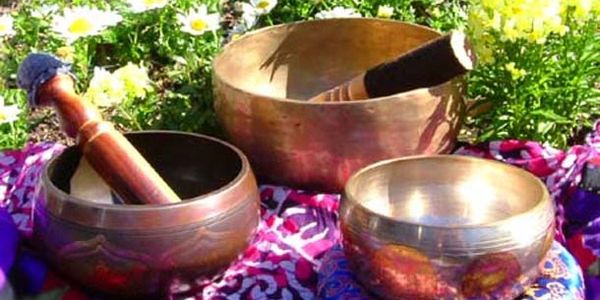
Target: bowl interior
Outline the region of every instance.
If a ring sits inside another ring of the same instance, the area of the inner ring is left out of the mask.
[[[214,139],[197,135],[162,132],[127,133],[125,136],[168,184],[182,199],[190,199],[220,189],[237,178],[242,170],[242,159],[232,148],[221,142]],[[70,193],[70,180],[78,165],[82,153],[75,147],[70,147],[49,166],[48,172],[51,182],[66,193]]]
[[[239,89],[258,95],[299,100],[306,99],[349,79],[374,66],[408,51],[440,35],[428,28],[394,21],[361,18],[359,19],[335,19],[303,22],[271,27],[249,34],[229,44],[215,60],[214,65],[215,74],[230,85]]]
[[[371,211],[394,220],[428,226],[453,227],[481,225],[499,221],[526,212],[537,205],[544,199],[545,191],[543,185],[532,175],[520,169],[499,163],[486,160],[452,156],[438,156],[429,158],[403,159],[383,163],[369,167],[360,172],[349,181],[346,192],[348,197]]]

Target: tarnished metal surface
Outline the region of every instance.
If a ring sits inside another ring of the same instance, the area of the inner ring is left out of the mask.
[[[246,158],[239,150],[214,138],[186,133],[156,131],[130,134],[126,135],[136,147],[184,201],[180,203],[161,205],[120,205],[102,204],[75,198],[69,195],[69,182],[81,155],[76,148],[70,148],[49,163],[44,172],[39,191],[36,196],[34,227],[35,240],[53,264],[70,278],[87,286],[110,293],[130,295],[150,294],[157,295],[164,289],[168,279],[175,275],[210,275],[229,264],[247,246],[255,231],[259,221],[259,199],[256,181]]]
[[[218,117],[231,142],[247,154],[257,175],[269,182],[325,191],[340,191],[351,174],[360,168],[379,160],[415,154],[445,153],[451,150],[459,129],[464,107],[460,80],[404,93],[370,100],[336,103],[309,103],[306,99],[349,79],[371,67],[401,54],[439,36],[436,32],[426,28],[394,21],[367,19],[338,19],[303,22],[266,28],[246,35],[226,46],[214,62],[215,106]]]
[[[513,286],[524,286],[537,277],[539,264],[552,243],[554,230],[554,207],[543,183],[524,170],[494,161],[460,156],[439,155],[414,157],[381,162],[361,170],[348,181],[341,209],[341,221],[345,249],[362,283],[386,299],[458,299],[487,296],[496,299],[512,299],[520,293]]]

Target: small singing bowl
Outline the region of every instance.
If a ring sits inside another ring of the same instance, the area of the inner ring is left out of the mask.
[[[440,36],[441,34],[425,27],[396,21],[364,18],[354,18],[308,21],[268,27],[245,35],[227,45],[213,61],[216,114],[229,140],[247,154],[258,177],[265,181],[306,189],[341,192],[347,179],[357,170],[377,161],[408,155],[446,153],[452,150],[461,122],[464,109],[462,80],[457,79],[432,87],[426,87],[403,93],[361,101],[335,102],[307,102],[309,98],[350,79],[372,67],[402,54]]]
[[[60,155],[52,159],[45,167],[36,197],[34,225],[34,241],[55,268],[69,278],[89,288],[116,295],[138,296],[145,295],[162,295],[174,277],[210,278],[232,262],[248,245],[256,230],[259,220],[259,197],[256,182],[246,157],[239,150],[228,144],[207,136],[185,133],[160,131],[125,134],[130,141],[183,200],[179,203],[160,205],[126,205],[95,203],[87,199],[80,199],[70,195],[70,181],[82,155],[76,146],[68,148]]]
[[[346,187],[341,209],[341,222],[344,250],[359,281],[367,289],[385,299],[513,299],[540,274],[538,266],[550,248],[554,235],[554,208],[544,184],[533,175],[521,169],[494,161],[461,156],[435,155],[402,158],[380,162],[364,168],[350,178]]]

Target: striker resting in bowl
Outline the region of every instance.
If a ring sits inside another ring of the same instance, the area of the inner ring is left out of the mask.
[[[125,295],[155,295],[162,292],[173,276],[210,276],[229,264],[250,242],[259,220],[259,201],[256,183],[247,160],[241,152],[228,144],[207,136],[175,132],[158,131],[126,134],[131,142],[184,201],[172,204],[122,205],[98,203],[69,195],[70,183],[81,156],[77,148],[71,147],[50,162],[44,171],[36,201],[34,225],[35,240],[52,264],[68,277],[88,287],[111,293]]]
[[[437,85],[364,101],[326,102],[310,102],[309,98],[352,78],[370,68],[411,50],[439,37],[439,33],[425,27],[394,21],[362,18],[358,19],[336,19],[301,22],[269,27],[247,34],[227,45],[214,61],[215,108],[217,116],[229,140],[247,154],[258,177],[266,182],[319,191],[342,191],[346,180],[357,170],[380,160],[409,155],[444,153],[451,151],[459,131],[464,108],[462,84],[460,78]]]

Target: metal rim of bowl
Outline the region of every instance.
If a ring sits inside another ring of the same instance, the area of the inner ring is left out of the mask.
[[[42,173],[42,183],[49,192],[56,194],[58,205],[46,208],[53,216],[57,217],[64,204],[72,204],[75,209],[91,211],[96,215],[119,214],[126,218],[144,217],[159,212],[182,210],[199,205],[210,207],[219,200],[218,196],[231,190],[244,183],[250,175],[256,188],[256,183],[248,160],[241,150],[229,143],[214,137],[201,134],[178,131],[164,130],[149,130],[147,131],[132,132],[129,134],[174,134],[194,137],[217,143],[232,150],[239,158],[241,162],[240,170],[234,178],[226,184],[215,190],[192,198],[185,199],[181,203],[167,204],[123,205],[116,205],[97,203],[71,196],[53,184],[50,179],[49,168],[61,155],[56,156],[47,162]],[[228,205],[222,210],[203,216],[200,221],[196,220],[185,220],[169,222],[169,226],[155,226],[159,228],[163,228],[191,225],[209,225],[247,205],[242,196]],[[121,230],[126,229],[150,229],[145,226],[141,227],[131,224],[131,226],[96,226],[108,229],[112,228]],[[83,225],[95,226],[95,223],[77,220],[65,219]]]
[[[264,94],[260,94],[240,88],[231,82],[225,79],[218,71],[217,65],[222,58],[224,54],[234,43],[238,43],[257,35],[281,28],[313,23],[343,22],[346,21],[364,21],[371,22],[394,23],[411,26],[440,35],[441,33],[430,28],[421,25],[393,20],[376,18],[366,18],[352,17],[350,18],[337,18],[299,21],[271,26],[261,28],[245,34],[238,39],[229,43],[223,47],[219,53],[213,60],[212,64],[213,76],[219,81],[224,83],[230,88],[237,92],[251,95],[255,97],[301,105],[313,105],[317,106],[324,105],[360,105],[371,104],[375,102],[390,100],[403,101],[408,101],[417,95],[426,94],[434,94],[460,81],[460,79],[455,79],[435,86],[420,88],[390,96],[371,98],[366,101],[352,101],[330,102],[311,102],[306,100],[280,97],[276,97]],[[406,97],[402,97],[398,99],[398,95],[406,95]],[[420,96],[415,98],[420,100]]]
[[[551,201],[547,188],[539,179],[530,173],[524,170],[507,164],[492,160],[466,156],[457,155],[438,154],[440,155],[417,155],[385,160],[372,164],[361,169],[351,176],[348,181],[344,190],[344,195],[347,200],[377,216],[395,222],[411,225],[444,229],[451,229],[472,228],[486,226],[497,226],[509,222],[513,219],[536,212],[543,209],[547,202]],[[360,177],[364,173],[382,166],[404,161],[417,160],[422,160],[425,159],[438,159],[465,160],[476,161],[493,164],[519,172],[523,176],[528,177],[533,180],[542,192],[542,196],[534,206],[523,212],[504,219],[482,224],[475,224],[451,226],[443,226],[431,225],[414,222],[398,220],[390,217],[379,214],[364,206],[356,199],[352,196],[349,190]]]
[[[548,230],[554,227],[554,208],[547,188],[540,179],[525,170],[500,162],[488,159],[458,155],[440,155],[417,155],[385,160],[375,163],[361,169],[351,176],[347,182],[344,191],[343,200],[349,203],[342,203],[342,207],[347,205],[355,207],[369,216],[387,224],[392,224],[394,228],[417,227],[427,230],[432,233],[444,234],[455,230],[474,231],[499,228],[510,228],[511,222],[518,222],[532,216],[537,217],[543,223],[536,231],[531,233],[530,237],[537,240],[548,234]],[[351,191],[360,179],[363,174],[382,166],[407,161],[423,160],[426,159],[447,159],[455,161],[474,161],[498,166],[512,171],[531,180],[541,192],[541,197],[530,207],[524,211],[499,220],[478,224],[469,224],[450,226],[444,226],[427,224],[398,219],[380,214],[366,207],[354,197]],[[496,248],[506,250],[521,247],[523,241],[515,241],[504,233],[490,231],[495,234],[477,245],[471,245],[465,248],[463,244],[459,243],[448,245],[444,252],[449,255],[475,249],[482,252],[487,252]],[[385,240],[394,240],[394,235],[390,233],[377,235]],[[552,207],[551,213],[547,212],[548,207]],[[435,240],[419,242],[431,242],[435,244]]]

